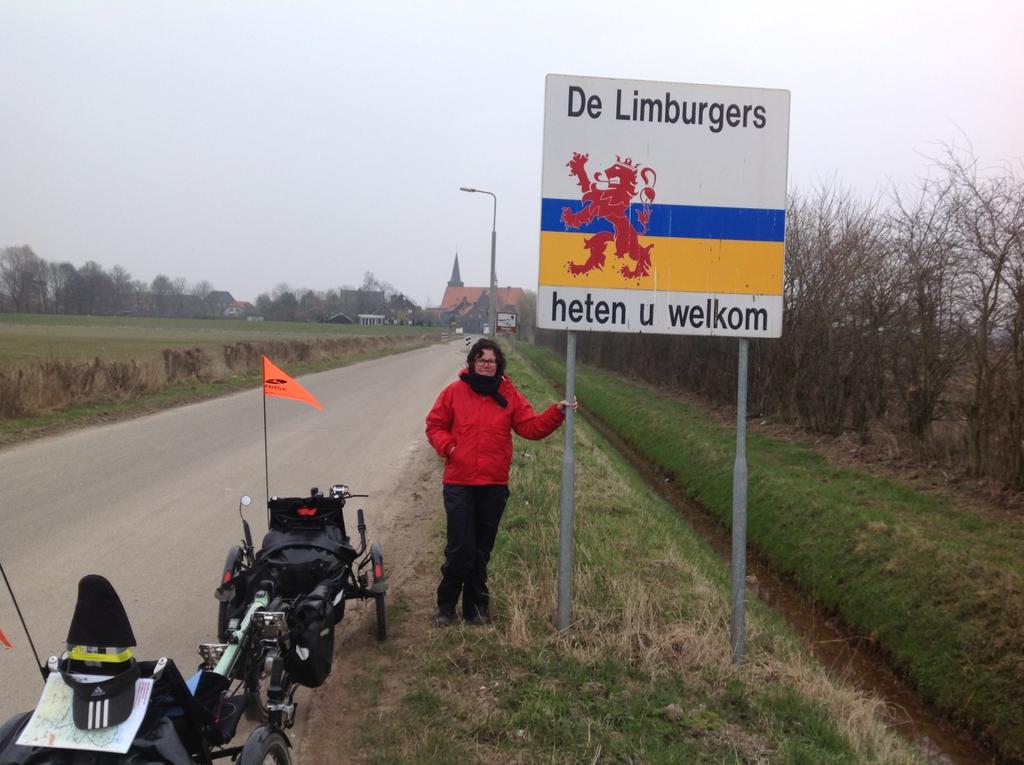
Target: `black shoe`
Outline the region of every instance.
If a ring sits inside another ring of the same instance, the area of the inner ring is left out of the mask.
[[[454,614],[440,610],[435,617],[434,622],[434,627],[439,628],[445,628],[451,626],[454,621]]]
[[[491,619],[488,614],[480,611],[479,610],[476,614],[465,619],[466,623],[473,626],[485,626],[491,624]]]

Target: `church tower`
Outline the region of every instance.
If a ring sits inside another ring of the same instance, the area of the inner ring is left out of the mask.
[[[456,287],[460,288],[464,286],[463,282],[461,280],[457,251],[456,251],[452,273],[451,277],[448,283],[448,287]]]

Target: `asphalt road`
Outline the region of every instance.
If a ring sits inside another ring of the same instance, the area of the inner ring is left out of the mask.
[[[197,664],[196,644],[215,640],[216,601],[212,598],[228,548],[241,538],[238,498],[247,493],[255,500],[247,512],[258,545],[266,526],[261,392],[255,390],[107,426],[91,428],[0,451],[0,556],[42,659],[63,649],[81,575],[95,573],[107,577],[118,591],[133,625],[140,658],[172,657],[187,677]],[[324,411],[283,399],[267,399],[270,491],[272,495],[295,496],[340,482],[371,496],[350,507],[365,507],[370,540],[383,543],[386,558],[388,538],[411,508],[394,490],[414,463],[424,463],[424,417],[437,394],[463,364],[465,349],[462,340],[299,378],[324,406]],[[0,590],[0,625],[15,645],[14,650],[0,648],[0,721],[35,705],[42,685],[32,654],[5,587]]]

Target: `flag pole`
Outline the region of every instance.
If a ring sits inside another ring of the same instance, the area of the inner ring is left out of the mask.
[[[0,563],[0,574],[3,578],[11,597],[34,656],[36,664],[45,681],[46,673],[44,667],[40,662],[38,654],[33,642],[14,593],[1,562]]]
[[[263,354],[263,416],[266,492],[268,503],[268,524],[269,522],[269,470],[266,401],[268,395],[285,398],[305,403],[319,410],[324,408],[305,388],[272,362],[267,356]]]
[[[267,430],[266,398],[267,399],[265,389],[262,396],[263,404],[263,420],[264,442],[265,469],[266,491],[266,498],[268,502],[270,498],[269,489],[268,445]]]

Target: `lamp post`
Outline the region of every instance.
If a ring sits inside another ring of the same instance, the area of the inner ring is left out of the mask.
[[[491,241],[490,282],[490,313],[489,326],[491,338],[495,338],[496,333],[496,279],[495,262],[496,240],[496,195],[491,192],[469,187],[460,187],[460,191],[471,193],[480,193],[490,195],[493,200],[493,211]]]

